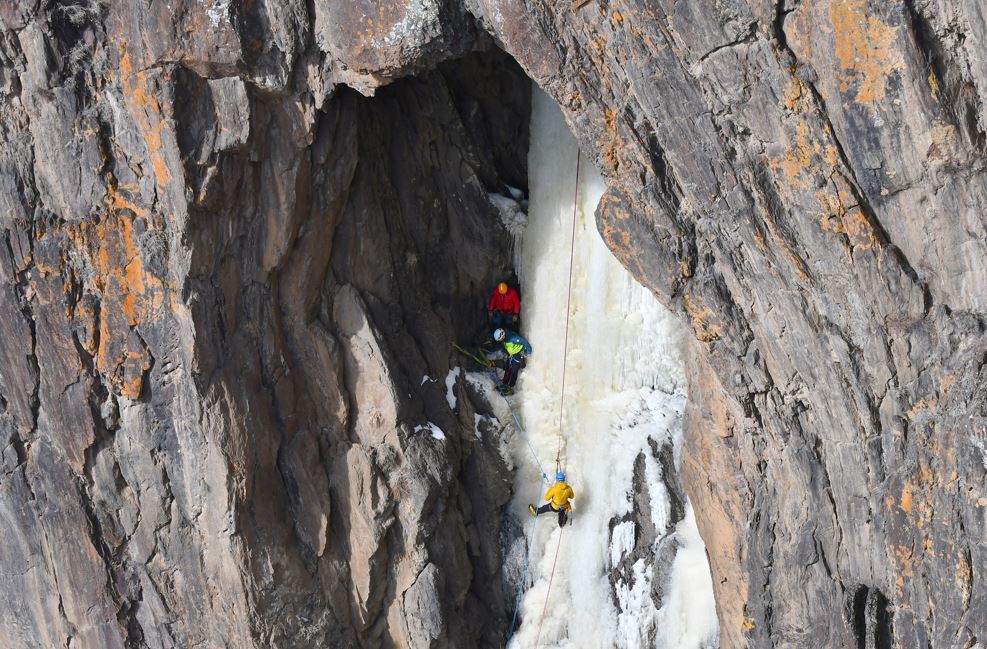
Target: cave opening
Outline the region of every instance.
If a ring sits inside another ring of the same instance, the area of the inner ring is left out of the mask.
[[[480,535],[471,565],[474,575],[460,612],[474,606],[496,614],[481,626],[462,625],[467,638],[502,637],[520,593],[516,639],[533,643],[546,597],[581,614],[549,619],[543,640],[589,639],[613,646],[709,647],[716,643],[716,614],[705,551],[677,474],[685,393],[681,325],[616,260],[597,231],[594,214],[607,185],[590,158],[581,154],[557,104],[532,83],[511,57],[493,48],[439,66],[436,71],[380,88],[371,99],[346,90],[344,99],[357,105],[358,157],[350,199],[333,242],[332,267],[335,281],[348,276],[364,297],[378,327],[396,307],[386,339],[397,343],[395,357],[406,356],[406,382],[413,387],[423,358],[425,370],[406,416],[413,430],[447,440],[451,428],[472,430],[476,446],[464,445],[456,477],[470,506],[464,525]],[[451,342],[472,343],[483,335],[488,292],[503,278],[519,289],[522,297],[521,332],[536,348],[509,403],[496,395],[490,375],[447,349]],[[559,557],[563,566],[551,592],[545,587],[555,538],[549,525],[529,528],[526,503],[540,500],[538,475],[527,441],[548,467],[558,450],[577,490],[578,526]],[[366,254],[365,239],[375,227],[396,274],[366,285],[380,259]],[[560,414],[561,364],[569,363],[568,405]],[[415,292],[426,291],[429,314],[415,308]],[[569,315],[572,343],[564,350],[563,326]],[[574,302],[566,299],[571,252]],[[556,448],[560,423],[570,432],[563,447]],[[532,567],[521,584],[522,562],[530,551]],[[512,420],[515,413],[526,423],[527,442]],[[463,569],[449,562],[444,572]],[[576,187],[577,158],[581,177]]]

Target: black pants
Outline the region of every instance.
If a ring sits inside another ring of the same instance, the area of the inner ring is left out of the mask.
[[[506,312],[494,311],[491,316],[490,321],[490,336],[492,337],[495,330],[499,328],[502,328],[506,330],[515,330],[516,326],[514,323],[514,315]]]
[[[520,369],[526,365],[524,359],[523,359],[520,354],[508,358],[505,364],[505,370],[503,380],[504,386],[513,387],[515,386]]]
[[[567,512],[564,508],[557,510],[553,507],[551,503],[548,503],[537,509],[537,515],[550,512],[557,512],[558,516],[558,521],[559,527],[563,527],[565,525],[567,517]]]

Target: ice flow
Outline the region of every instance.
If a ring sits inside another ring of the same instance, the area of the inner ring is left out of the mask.
[[[594,212],[606,186],[589,160],[581,159],[578,196],[574,195],[578,149],[555,102],[535,87],[534,91],[529,160],[530,208],[519,257],[523,314],[522,332],[535,347],[513,401],[544,471],[553,477],[557,452],[576,494],[573,526],[560,530],[554,516],[543,516],[531,525],[527,503],[541,504],[545,488],[535,458],[517,433],[511,451],[518,469],[512,511],[526,532],[509,554],[521,561],[528,543],[532,554],[520,610],[520,624],[509,647],[634,648],[653,647],[682,649],[716,647],[717,627],[711,579],[703,545],[689,505],[676,525],[661,466],[652,449],[670,444],[678,467],[685,390],[680,325],[612,256],[595,228]],[[633,513],[634,468],[642,460],[650,503],[644,513]],[[635,551],[645,522],[660,532],[649,551]],[[567,304],[574,197],[576,201],[571,303]],[[567,309],[569,314],[568,353],[564,348]],[[656,563],[660,548],[673,560]],[[564,402],[561,390],[564,357],[566,365]],[[678,550],[666,553],[671,542]]]

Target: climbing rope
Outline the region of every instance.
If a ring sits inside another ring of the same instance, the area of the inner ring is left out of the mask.
[[[543,481],[547,486],[551,486],[551,483],[540,462],[536,453],[531,445],[526,431],[522,425],[514,409],[508,403],[508,407],[519,431],[539,469]]]
[[[563,527],[559,530],[558,541],[552,568],[546,592],[546,596],[542,611],[539,620],[534,647],[537,647],[540,637],[542,627],[549,600],[549,598],[556,568],[562,538],[562,534],[565,528]]]
[[[556,471],[558,472],[561,466],[561,457],[564,435],[563,425],[564,415],[564,404],[567,361],[569,324],[570,318],[572,282],[573,272],[574,248],[578,203],[579,187],[580,155],[577,148],[575,184],[573,204],[572,227],[570,250],[569,271],[567,297],[565,332],[564,340],[561,387],[560,394],[560,410],[558,440],[558,446],[556,458]]]
[[[556,458],[556,469],[557,473],[562,467],[561,458],[564,436],[564,407],[565,385],[567,363],[569,326],[571,311],[571,298],[574,257],[575,235],[578,205],[579,187],[580,155],[577,148],[575,184],[573,203],[572,228],[570,246],[569,274],[568,281],[565,332],[563,351],[562,376],[560,395],[560,408],[558,442],[558,446]],[[534,647],[538,646],[542,627],[549,600],[564,529],[564,525],[559,532],[557,546],[546,592],[545,600],[539,620]]]
[[[567,298],[565,331],[563,351],[562,376],[560,394],[560,410],[558,436],[558,445],[556,457],[556,472],[564,468],[561,463],[561,458],[564,436],[564,403],[568,345],[568,339],[571,305],[571,298],[574,258],[575,236],[579,190],[580,155],[577,147],[575,185],[573,206]],[[562,540],[563,526],[560,530],[552,568],[546,592],[545,601],[539,619],[534,647],[537,647],[548,604]],[[520,584],[510,633],[513,633],[514,623],[519,609],[524,583],[524,576]],[[532,448],[529,442],[528,446],[534,456],[545,481],[550,484]],[[512,413],[519,428],[524,432],[516,415],[511,408]],[[526,559],[524,571],[526,576],[528,563]],[[532,526],[532,536],[535,531]],[[526,443],[528,438],[524,435]]]

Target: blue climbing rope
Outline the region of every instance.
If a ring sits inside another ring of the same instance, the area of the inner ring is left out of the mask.
[[[532,523],[528,537],[528,550],[520,580],[519,580],[515,606],[507,639],[508,645],[513,635],[522,597],[526,583],[526,579],[532,551],[534,546],[534,535],[536,518],[532,518]]]
[[[538,457],[530,443],[526,432],[513,408],[508,403],[508,407],[521,434],[539,469],[543,482],[551,488],[552,484],[539,461]]]

